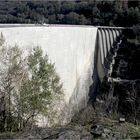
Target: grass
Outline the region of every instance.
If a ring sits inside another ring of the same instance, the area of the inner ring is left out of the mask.
[[[128,133],[129,137],[131,138],[136,137],[140,137],[140,126],[135,125],[130,123],[126,123],[126,126],[129,128]]]
[[[105,128],[112,130],[112,132],[120,132],[118,133],[126,134],[127,138],[129,139],[137,137],[140,137],[140,127],[139,125],[135,125],[132,123],[124,122],[126,123],[119,123],[119,121],[110,119],[108,118],[102,118],[101,120],[100,118],[99,124],[103,125]]]
[[[9,138],[10,136],[10,138],[17,134],[17,132],[0,132],[0,139],[5,138]]]

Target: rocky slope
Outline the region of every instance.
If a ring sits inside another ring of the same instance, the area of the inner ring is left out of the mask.
[[[71,123],[66,126],[61,127],[49,128],[43,128],[35,127],[35,126],[31,129],[27,129],[22,132],[20,132],[17,134],[1,134],[0,137],[2,139],[12,139],[33,140],[37,139],[38,140],[49,140],[51,139],[64,140],[68,139],[73,140],[78,140],[82,139],[83,140],[102,139],[129,139],[139,139],[140,137],[140,127],[128,122],[120,122],[119,120],[115,120],[111,119],[103,112],[99,112],[101,106],[104,103],[97,99],[96,104],[96,108],[94,108],[90,105],[85,109],[80,112],[75,116],[74,117]]]

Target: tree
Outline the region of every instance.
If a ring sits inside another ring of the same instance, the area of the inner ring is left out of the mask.
[[[88,20],[86,19],[84,15],[80,15],[79,18],[79,24],[84,25],[89,24]]]
[[[139,95],[139,86],[138,88],[139,82],[137,85],[137,81],[136,83],[132,83],[132,91],[130,92],[131,91],[127,91],[127,95],[126,102],[130,105],[131,109],[131,114],[133,117],[135,125],[136,123],[137,125],[137,120],[139,116],[140,112],[140,99],[138,93]]]
[[[21,56],[22,53],[21,52],[17,46],[12,47],[4,44],[4,39],[2,34],[1,33],[1,37],[0,56],[0,61],[1,65],[0,72],[0,90],[3,95],[4,102],[3,105],[4,106],[3,113],[3,117],[2,115],[3,121],[3,127],[4,131],[11,131],[14,119],[13,116],[15,116],[17,111],[17,106],[15,109],[14,105],[16,104],[16,100],[15,100],[20,93],[20,86],[24,72],[24,61]]]
[[[66,1],[64,2],[62,2],[61,7],[61,13],[63,14],[67,14],[73,11],[74,11],[75,7],[75,2],[73,1],[68,1],[70,2]]]
[[[53,98],[62,94],[62,89],[61,91],[62,86],[63,85],[59,84],[59,78],[55,71],[55,69],[54,64],[51,64],[48,59],[48,57],[47,55],[43,56],[42,53],[43,53],[41,49],[38,47],[36,48],[34,48],[33,53],[29,55],[28,60],[28,71],[30,76],[28,78],[24,83],[22,87],[22,92],[21,90],[22,97],[21,101],[23,104],[23,113],[26,114],[27,114],[26,119],[28,122],[31,118],[33,122],[35,118],[38,114],[48,115],[47,114],[48,108],[51,103],[52,99]]]
[[[1,104],[0,113],[0,122],[1,126],[0,127],[1,131],[13,131],[22,130],[28,124],[33,125],[37,120],[37,116],[41,115],[46,117],[50,115],[48,111],[50,105],[55,104],[55,99],[59,100],[63,94],[62,89],[62,85],[57,74],[55,70],[55,66],[49,60],[47,55],[44,56],[42,50],[38,47],[34,48],[32,53],[26,57],[22,55],[25,54],[20,50],[18,46],[8,46],[4,44],[4,38],[1,33],[0,46],[0,65],[1,63],[0,72],[0,106]]]

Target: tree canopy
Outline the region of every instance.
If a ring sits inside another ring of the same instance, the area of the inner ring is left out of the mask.
[[[113,0],[114,1],[106,1],[90,0],[84,1],[80,0],[70,1],[42,1],[11,1],[3,0],[5,1],[1,1],[0,8],[0,23],[39,23],[60,24],[75,24],[79,25],[81,24],[88,25],[115,26],[120,26],[129,27],[140,23],[140,1],[136,0],[136,1],[127,0],[129,1],[120,1],[122,0],[117,1]]]

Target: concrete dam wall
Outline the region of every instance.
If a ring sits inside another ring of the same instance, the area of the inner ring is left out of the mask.
[[[47,53],[51,62],[55,63],[56,71],[60,77],[60,79],[63,84],[63,89],[65,96],[65,102],[68,108],[65,114],[66,121],[70,119],[75,111],[77,111],[86,106],[89,99],[89,90],[90,86],[96,82],[93,75],[96,75],[101,81],[109,69],[109,64],[111,60],[114,43],[117,42],[122,30],[121,28],[98,27],[90,26],[82,26],[48,25],[0,25],[0,33],[2,33],[6,40],[6,44],[9,45],[14,46],[15,44],[22,48],[25,52],[36,46],[40,46],[45,54]]]
[[[118,42],[120,42],[122,33],[122,30],[125,28],[117,27],[98,27],[97,38],[97,43],[96,45],[98,49],[97,68],[97,72],[100,80],[104,79],[103,78],[107,73],[110,68],[110,64],[112,60],[112,56],[113,56],[115,52],[114,52],[116,48],[114,47],[116,47]]]

